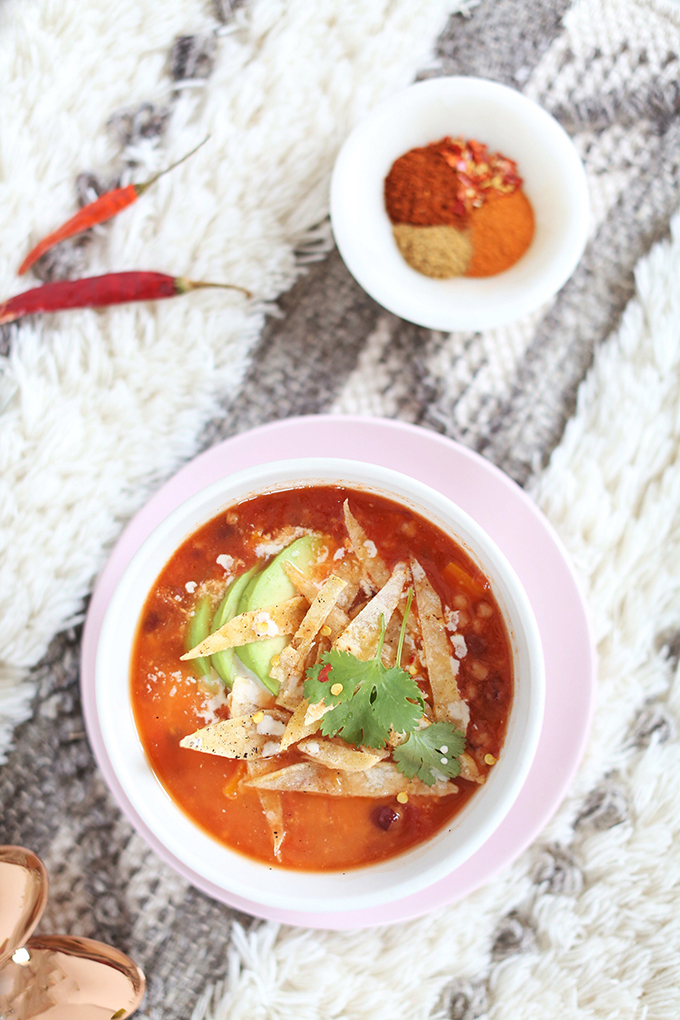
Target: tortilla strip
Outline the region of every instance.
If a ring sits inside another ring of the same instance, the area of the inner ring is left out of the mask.
[[[382,588],[388,581],[390,574],[389,570],[383,559],[379,556],[375,545],[368,537],[363,528],[353,515],[349,507],[349,501],[345,500],[343,507],[345,524],[352,548],[369,578],[377,588]]]
[[[435,718],[440,721],[449,721],[457,725],[466,733],[470,718],[469,707],[460,695],[452,661],[452,653],[446,631],[443,616],[441,600],[430,584],[422,567],[416,560],[412,560],[411,567],[422,634],[423,652],[433,699],[433,709]]]
[[[243,676],[236,676],[231,691],[227,697],[227,704],[229,708],[229,713],[232,718],[251,714],[262,708],[271,707],[274,700],[272,694],[258,683],[249,677]]]
[[[282,651],[270,671],[270,675],[279,682],[280,687],[277,699],[278,703],[291,709],[297,706],[302,698],[302,684],[306,660],[317,635],[346,585],[345,581],[332,574],[321,586],[289,644]]]
[[[310,736],[318,730],[320,723],[320,719],[314,719],[307,723],[306,718],[309,703],[307,699],[303,699],[295,709],[287,724],[283,735],[281,739],[280,750],[283,751],[306,737]]]
[[[380,636],[381,617],[384,617],[386,627],[398,604],[406,581],[406,567],[404,563],[398,563],[387,581],[376,595],[369,601],[338,638],[334,647],[339,650],[353,653],[359,660],[366,661],[375,654]]]
[[[283,804],[281,794],[277,791],[259,790],[258,794],[265,818],[271,834],[274,855],[279,861],[281,858],[281,847],[286,835],[283,813]],[[266,760],[247,762],[248,774],[252,777],[257,777],[270,768],[270,763]]]
[[[182,661],[212,654],[221,650],[267,639],[274,636],[293,634],[298,629],[307,609],[307,600],[299,595],[265,609],[250,610],[236,616],[181,657]]]
[[[368,797],[378,798],[404,792],[411,796],[443,796],[458,792],[458,787],[453,783],[444,780],[428,786],[417,779],[408,780],[391,762],[379,762],[363,772],[345,772],[327,767],[317,762],[309,761],[288,766],[253,779],[245,779],[242,784],[259,789],[326,794],[331,796]]]
[[[299,750],[312,759],[330,768],[350,772],[360,772],[372,767],[387,755],[388,751],[371,751],[355,748],[341,741],[334,741],[318,737],[310,737],[300,741],[297,746]]]
[[[322,586],[323,582],[313,580],[305,575],[291,561],[284,561],[281,566],[299,593],[305,597],[311,604]],[[325,622],[331,629],[331,636],[339,634],[349,624],[349,618],[346,612],[337,603],[331,610]],[[347,592],[345,588],[340,594],[339,600],[345,601]]]
[[[286,834],[283,813],[283,804],[280,792],[265,790],[258,790],[258,794],[271,835],[274,855],[277,859],[281,860],[281,847]]]
[[[332,705],[327,706],[322,699],[320,702],[308,705],[304,718],[304,725],[311,725],[314,723],[318,723],[327,712],[331,711],[334,706]]]
[[[461,768],[460,777],[467,780],[478,783],[480,786],[486,782],[486,777],[481,773],[477,764],[473,757],[467,752],[463,752],[459,757]]]
[[[280,738],[285,731],[285,725],[288,720],[288,714],[276,708],[261,710],[254,713],[212,723],[180,739],[180,746],[205,753],[236,759],[249,759],[270,756],[279,752]]]

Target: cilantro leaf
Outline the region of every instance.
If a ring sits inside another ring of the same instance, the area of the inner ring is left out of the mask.
[[[394,749],[393,758],[398,769],[409,779],[416,777],[430,787],[440,778],[453,779],[460,774],[460,764],[457,757],[463,752],[465,745],[465,734],[451,724],[444,722],[436,722],[424,728],[410,732],[405,742]]]
[[[303,695],[312,703],[324,702],[333,708],[321,718],[321,732],[326,736],[339,736],[348,743],[375,748],[384,747],[392,728],[397,732],[411,732],[422,717],[424,706],[422,692],[408,673],[400,667],[384,667],[378,655],[373,659],[363,662],[351,653],[333,649],[323,655],[321,663],[308,669]],[[331,692],[340,684],[343,688],[336,695]]]

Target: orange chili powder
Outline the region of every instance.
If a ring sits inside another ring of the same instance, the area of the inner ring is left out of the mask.
[[[469,219],[469,227],[472,246],[472,259],[464,275],[468,277],[486,277],[501,273],[515,264],[528,248],[533,238],[535,226],[532,206],[523,191],[519,189],[511,193],[490,197],[479,207],[472,210]]]

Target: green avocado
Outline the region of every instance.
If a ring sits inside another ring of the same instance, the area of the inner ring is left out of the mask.
[[[243,593],[238,608],[239,613],[266,608],[295,596],[296,590],[283,568],[284,562],[292,562],[302,573],[308,573],[310,567],[317,559],[321,545],[319,536],[305,535],[293,542],[278,554],[260,573],[253,577]],[[291,640],[286,636],[278,636],[240,646],[238,650],[239,658],[262,682],[273,694],[278,693],[278,682],[270,676],[271,661]]]
[[[212,601],[209,595],[204,595],[195,604],[194,613],[190,620],[185,636],[185,651],[189,651],[209,635],[212,609]],[[208,677],[211,671],[209,658],[203,656],[190,661],[199,677]]]
[[[236,616],[243,593],[256,571],[254,567],[238,576],[230,583],[224,596],[213,618],[210,633],[213,633]],[[213,654],[210,658],[213,667],[228,688],[232,687],[237,671],[234,648],[228,648]]]

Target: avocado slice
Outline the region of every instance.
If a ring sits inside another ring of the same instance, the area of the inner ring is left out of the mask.
[[[185,634],[185,650],[189,651],[207,637],[210,631],[210,624],[212,613],[212,601],[210,595],[203,595],[197,602]],[[204,656],[191,660],[194,669],[200,678],[210,676],[211,670],[209,658]]]
[[[239,604],[244,591],[256,572],[256,566],[234,578],[229,585],[223,599],[214,615],[210,632],[213,633],[236,616],[239,609]],[[210,658],[213,667],[228,688],[231,689],[237,672],[235,648],[228,648],[215,653]]]
[[[322,539],[315,535],[304,535],[285,548],[258,574],[252,578],[243,593],[238,609],[239,613],[266,608],[293,597],[297,592],[283,568],[283,563],[290,562],[305,574],[318,557]],[[278,682],[269,675],[272,658],[280,653],[290,640],[289,636],[278,636],[238,647],[238,657],[261,681],[274,694],[278,693]]]

